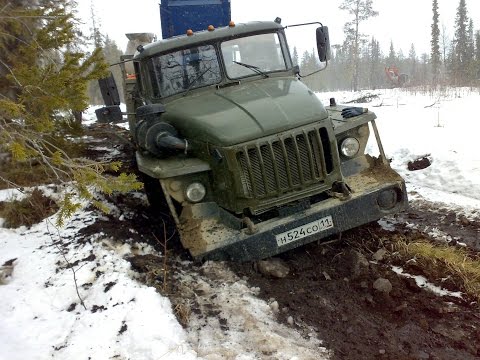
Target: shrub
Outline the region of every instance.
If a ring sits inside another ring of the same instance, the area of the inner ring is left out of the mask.
[[[51,199],[45,196],[42,191],[38,189],[34,189],[28,196],[21,200],[16,200],[9,202],[0,203],[0,217],[5,219],[4,227],[12,228],[16,228],[20,226],[25,226],[29,227],[52,215],[58,211],[58,205]]]

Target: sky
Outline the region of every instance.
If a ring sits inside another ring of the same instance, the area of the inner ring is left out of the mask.
[[[387,53],[392,40],[396,50],[401,49],[406,56],[412,43],[414,43],[417,55],[430,52],[430,37],[432,17],[431,0],[406,0],[395,2],[388,0],[373,0],[373,8],[380,14],[361,24],[360,31],[379,40],[383,53]],[[254,20],[272,20],[280,16],[283,25],[315,21],[319,21],[329,27],[331,44],[343,43],[343,24],[349,20],[347,12],[339,9],[342,0],[319,1],[315,0],[298,0],[294,2],[273,0],[231,0],[232,18],[236,23]],[[133,1],[117,0],[95,0],[94,7],[104,33],[114,39],[121,49],[125,51],[127,40],[124,34],[131,32],[153,32],[161,38],[160,22],[158,6],[160,0],[137,0]],[[315,46],[314,39],[314,29],[306,28],[286,30],[291,50],[295,45],[302,52]],[[447,36],[452,39],[454,32],[454,20],[459,0],[439,0],[440,28],[445,24]],[[480,31],[480,1],[467,0],[468,16],[473,19],[475,29]],[[91,27],[90,0],[81,0],[78,7],[79,14],[85,23],[86,28]]]

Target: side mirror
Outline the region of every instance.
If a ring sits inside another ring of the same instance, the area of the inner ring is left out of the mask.
[[[330,43],[329,38],[328,27],[324,26],[323,26],[316,28],[316,33],[317,49],[320,62],[325,62],[330,59]]]

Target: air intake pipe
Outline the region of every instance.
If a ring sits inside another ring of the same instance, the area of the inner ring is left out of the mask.
[[[161,121],[161,116],[165,111],[163,104],[153,104],[139,107],[136,112],[137,124],[135,128],[135,140],[140,148],[149,152],[154,155],[161,157],[165,157],[182,151],[186,153],[188,148],[188,142],[184,139],[179,138],[176,129],[170,124]]]

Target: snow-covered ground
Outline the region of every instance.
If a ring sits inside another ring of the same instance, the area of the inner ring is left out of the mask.
[[[84,243],[76,241],[78,231],[96,220],[97,214],[82,210],[61,229],[57,230],[49,220],[28,229],[0,229],[0,264],[13,259],[13,272],[0,283],[0,359],[10,360],[37,359],[223,359],[227,358],[254,359],[267,352],[275,354],[275,359],[291,359],[297,356],[302,359],[316,359],[324,353],[317,338],[304,339],[294,330],[277,322],[274,315],[278,309],[255,297],[258,289],[248,287],[245,280],[239,279],[221,263],[206,263],[202,269],[202,275],[182,274],[182,282],[192,289],[205,293],[203,302],[216,309],[229,324],[229,330],[225,332],[217,318],[213,317],[204,324],[192,314],[192,331],[188,334],[176,320],[169,300],[157,293],[155,289],[135,280],[136,275],[124,255],[156,253],[149,245],[131,246],[124,242],[117,242],[101,233]],[[77,295],[72,272],[65,260],[74,265],[79,292],[87,309],[83,307]],[[208,278],[211,273],[221,273],[222,284]]]
[[[200,306],[213,307],[230,325],[224,328],[216,316],[203,321],[192,313],[190,331],[184,330],[175,318],[170,301],[152,288],[140,283],[125,256],[133,252],[140,254],[156,254],[155,250],[145,244],[133,248],[126,242],[117,242],[100,233],[88,242],[75,241],[79,230],[95,221],[98,215],[84,210],[79,212],[61,229],[54,228],[50,219],[29,229],[0,229],[0,265],[8,262],[0,275],[0,360],[29,359],[233,359],[328,359],[328,354],[321,345],[321,339],[299,333],[292,327],[278,323],[276,316],[289,316],[280,312],[275,301],[268,303],[256,297],[258,289],[249,288],[245,280],[238,278],[221,263],[206,263],[200,273],[179,274],[184,285],[205,295],[197,299]],[[358,98],[368,93],[378,95],[370,103],[351,105],[367,107],[378,115],[377,122],[387,156],[393,159],[392,166],[406,178],[410,199],[422,199],[441,203],[474,218],[480,208],[480,153],[477,148],[480,125],[475,110],[480,97],[478,91],[457,88],[442,95],[392,89],[359,93],[343,92],[317,94],[327,105],[329,97],[335,97],[338,103]],[[427,155],[433,163],[427,169],[411,172],[407,170],[407,162]],[[80,304],[73,281],[73,274],[65,259],[74,266],[80,294],[87,309]],[[0,191],[0,202],[15,197],[15,191]],[[58,245],[60,239],[64,246]]]
[[[377,95],[368,103],[352,103],[348,105],[366,107],[377,115],[377,123],[384,148],[388,158],[392,158],[392,167],[400,173],[406,181],[411,200],[421,197],[433,202],[439,202],[456,210],[460,209],[470,216],[479,216],[480,206],[480,153],[477,147],[480,140],[480,116],[474,112],[480,99],[480,89],[458,88],[439,93],[434,93],[403,89],[394,89],[352,92],[319,93],[319,98],[327,105],[330,97],[334,97],[339,104],[370,95]],[[427,168],[419,171],[408,171],[407,166],[408,162],[427,155],[433,164]]]

